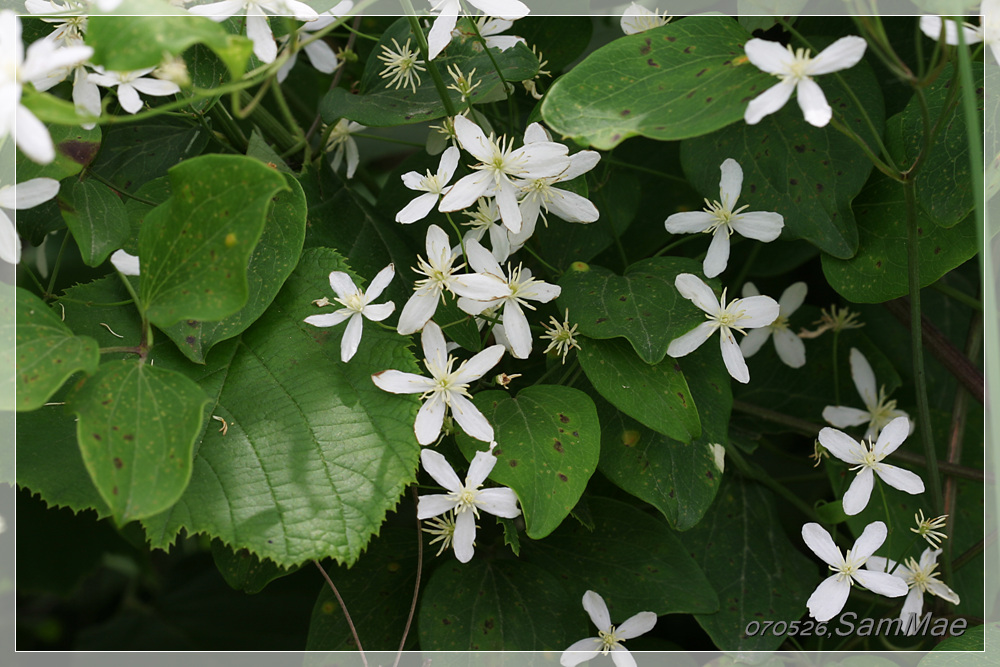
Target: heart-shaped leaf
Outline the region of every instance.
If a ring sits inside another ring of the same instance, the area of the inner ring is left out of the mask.
[[[59,203],[63,218],[72,233],[85,263],[90,266],[97,266],[104,262],[111,252],[121,247],[128,237],[130,229],[125,207],[119,195],[103,184],[89,179],[72,181],[61,193]]]

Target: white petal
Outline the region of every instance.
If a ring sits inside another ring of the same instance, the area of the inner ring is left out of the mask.
[[[0,259],[9,264],[18,264],[21,257],[21,243],[13,222],[4,211],[0,210]]]
[[[140,78],[131,82],[131,85],[138,91],[145,94],[153,96],[163,96],[172,95],[180,92],[180,88],[177,84],[170,81],[162,80],[151,78]]]
[[[547,303],[559,297],[561,293],[561,286],[543,282],[536,282],[530,286],[527,290],[518,294],[521,298],[542,303]],[[522,276],[529,272],[526,268],[522,273]]]
[[[733,221],[732,226],[734,230],[743,236],[765,242],[771,242],[779,237],[784,225],[782,215],[771,212],[749,212],[741,214]]]
[[[599,212],[594,204],[583,196],[557,188],[550,188],[549,193],[551,197],[547,204],[548,210],[567,222],[582,223],[590,223],[599,219]]]
[[[493,182],[492,174],[485,170],[481,170],[472,174],[466,175],[453,185],[442,198],[438,210],[444,212],[451,212],[460,210],[470,207],[479,197],[484,195]]]
[[[612,647],[610,655],[616,667],[636,667],[637,663],[629,651],[624,646],[619,645]]]
[[[835,41],[809,61],[808,75],[813,76],[829,73],[852,67],[860,61],[866,50],[866,40],[857,36],[846,36]]]
[[[721,329],[720,345],[722,356],[728,371],[733,378],[744,384],[749,383],[749,371],[739,347],[733,335],[729,330]]]
[[[870,413],[866,411],[845,406],[828,406],[823,409],[822,415],[823,419],[837,428],[847,428],[853,426],[857,426],[866,423],[870,420]]]
[[[503,280],[495,275],[484,273],[474,273],[455,276],[452,281],[451,287],[455,294],[471,299],[482,301],[492,301],[509,295],[510,291],[509,285]]]
[[[95,116],[100,116],[101,112],[101,94],[98,86],[89,81],[86,75],[86,70],[82,68],[77,68],[74,75],[74,82],[72,92],[72,97],[78,113],[83,112],[87,115]]]
[[[960,604],[960,598],[955,592],[943,583],[937,580],[932,580],[928,582],[929,592],[951,603],[956,605]]]
[[[781,109],[789,99],[795,86],[791,78],[778,83],[749,102],[743,118],[747,124],[752,125],[759,123],[766,116],[772,114]]]
[[[122,108],[127,112],[131,114],[135,114],[141,109],[143,105],[138,93],[132,85],[125,83],[120,83],[117,88],[117,97]]]
[[[468,488],[478,488],[483,484],[497,463],[497,459],[492,451],[477,451],[469,466],[464,486]]]
[[[361,313],[355,312],[349,321],[342,338],[341,343],[341,361],[346,363],[354,356],[357,351],[362,336],[363,318]]]
[[[458,394],[451,394],[451,412],[455,421],[469,436],[485,442],[494,441],[494,431],[489,422],[470,400]]]
[[[440,394],[435,394],[425,401],[418,412],[414,425],[414,430],[419,445],[428,445],[434,443],[440,434],[447,406]]]
[[[309,316],[303,320],[308,324],[318,327],[330,327],[338,325],[348,319],[354,311],[346,308],[342,308],[332,312]]]
[[[482,510],[499,517],[508,518],[514,518],[521,515],[521,513],[517,506],[517,497],[514,491],[508,488],[491,488],[482,490],[477,496],[476,505]]]
[[[611,628],[611,623],[610,616],[605,602],[602,596],[591,590],[587,590],[583,597],[583,607],[598,630],[606,632]]]
[[[570,164],[563,174],[559,177],[561,181],[570,180],[590,171],[599,163],[601,156],[597,151],[583,150],[569,156]],[[525,143],[528,143],[526,139]]]
[[[887,534],[887,529],[885,524],[880,521],[875,521],[867,525],[856,541],[851,551],[853,559],[862,561],[866,561],[885,541]]]
[[[839,581],[837,575],[829,577],[818,586],[808,600],[807,605],[811,616],[819,622],[824,622],[828,621],[841,612],[846,602],[851,588],[849,580]]]
[[[345,143],[344,146],[346,153],[346,160],[347,164],[346,175],[348,179],[353,178],[353,177],[360,162],[360,158],[356,142],[352,138],[348,138]]]
[[[522,223],[522,218],[517,199],[517,188],[509,180],[506,184],[502,183],[498,183],[496,188],[495,197],[503,223],[512,233],[516,234],[521,231]]]
[[[55,149],[48,130],[43,123],[36,118],[26,107],[18,104],[15,110],[14,132],[16,145],[29,159],[40,164],[47,164],[55,160]]]
[[[750,281],[746,281],[743,286],[741,293],[742,297],[759,296],[760,294],[759,290],[756,288],[755,284]]]
[[[567,146],[553,142],[540,142],[526,145],[511,152],[512,161],[523,160],[522,168],[515,175],[522,178],[529,179],[550,178],[560,176],[566,172],[570,165]]]
[[[208,17],[217,22],[219,22],[234,15],[242,10],[244,5],[243,0],[221,0],[223,1],[202,5],[194,6],[188,9],[190,13]]]
[[[511,21],[522,18],[528,14],[530,10],[526,5],[518,0],[469,0],[471,4],[479,9],[486,15],[500,18]]]
[[[923,609],[923,594],[919,588],[913,588],[907,594],[899,617],[908,635],[912,635],[916,633],[916,624]]]
[[[395,218],[396,222],[403,224],[409,224],[424,219],[439,201],[439,194],[429,193],[425,193],[413,199],[402,209],[396,214]]]
[[[787,317],[794,313],[803,303],[808,290],[808,285],[804,282],[800,281],[792,284],[783,292],[779,300],[780,310],[781,314]]]
[[[791,67],[795,60],[794,55],[784,46],[777,42],[755,38],[748,41],[745,46],[745,52],[749,61],[764,72],[777,75],[790,73]]]
[[[909,420],[905,417],[898,417],[887,424],[880,433],[874,448],[875,453],[883,457],[887,456],[896,450],[908,436],[909,432]]]
[[[329,274],[329,281],[332,288],[339,298],[344,299],[359,292],[358,288],[347,273],[339,271],[334,271]]]
[[[505,276],[504,272],[492,254],[487,250],[477,241],[473,240],[466,243],[465,250],[469,265],[475,272],[489,274],[501,278]]]
[[[418,519],[423,520],[446,513],[454,509],[456,505],[455,501],[446,494],[432,494],[418,497],[417,509]],[[422,451],[432,451],[426,449]]]
[[[136,276],[140,275],[140,262],[139,257],[130,254],[121,249],[113,253],[110,259],[113,265],[121,274],[129,276]]]
[[[706,277],[711,278],[716,277],[726,269],[730,252],[729,230],[724,226],[720,226],[715,231],[703,263],[703,271]]]
[[[432,59],[436,58],[450,42],[452,37],[452,32],[457,22],[458,2],[448,2],[444,8],[442,8],[442,12],[435,20],[428,34],[428,57]]]
[[[524,314],[519,305],[513,301],[508,301],[504,306],[502,322],[506,336],[511,346],[513,357],[520,359],[526,359],[530,354],[532,346],[532,340],[530,327]]]
[[[801,532],[803,540],[808,547],[828,565],[839,568],[843,563],[843,557],[829,533],[819,523],[808,523],[803,525]]]
[[[253,42],[253,53],[264,63],[273,63],[277,54],[277,47],[266,17],[262,14],[252,12],[248,7],[246,22],[247,37]]]
[[[856,348],[851,348],[849,357],[851,369],[851,374],[858,392],[870,412],[878,403],[878,393],[875,376],[869,363],[862,353]]]
[[[827,125],[832,117],[832,110],[829,105],[822,90],[816,82],[809,78],[799,81],[797,88],[797,100],[807,122],[816,127],[823,127]]]
[[[878,572],[887,572],[892,570],[896,576],[904,577],[911,573],[909,569],[897,564],[894,560],[878,556],[872,556],[866,560],[865,565],[866,569]]]
[[[675,287],[683,297],[693,302],[698,308],[711,315],[717,314],[720,310],[719,302],[711,288],[695,274],[681,273],[675,279]]]
[[[730,311],[738,314],[734,326],[744,328],[756,328],[770,325],[778,317],[780,310],[778,303],[769,296],[753,296],[741,299],[735,306],[730,305]]]
[[[394,275],[394,266],[391,262],[379,272],[372,281],[365,292],[366,299],[370,302],[378,298],[393,279]]]
[[[437,171],[437,175],[441,183],[445,184],[449,182],[456,171],[460,155],[459,149],[454,146],[449,146],[442,154]]]
[[[844,494],[842,500],[844,512],[849,516],[854,516],[864,510],[869,501],[873,487],[874,481],[874,475],[871,469],[866,467],[860,470],[848,489]]]
[[[6,207],[20,210],[32,208],[55,197],[58,193],[60,188],[59,182],[52,178],[40,177],[16,184],[13,188],[13,206],[6,206],[7,202],[2,202]]]
[[[362,312],[367,319],[377,322],[382,321],[391,315],[395,308],[395,304],[391,302],[380,304],[372,304],[365,307]]]
[[[665,224],[666,231],[674,234],[703,232],[710,228],[715,222],[715,217],[706,211],[692,211],[673,214],[666,219]]]
[[[561,667],[574,667],[579,664],[590,660],[598,655],[604,643],[598,638],[588,638],[577,641],[573,644],[562,653],[560,660]]]
[[[443,332],[439,326],[433,321],[428,321],[423,328],[421,336],[422,348],[426,362],[436,371],[445,369],[447,364],[447,347]]]
[[[406,394],[423,393],[434,388],[434,382],[429,378],[414,374],[389,369],[371,376],[374,384],[385,391],[397,394]]]
[[[692,352],[700,347],[714,332],[717,328],[711,323],[706,321],[690,331],[672,340],[668,347],[667,354],[674,358],[682,357]]]
[[[771,329],[764,327],[751,330],[740,342],[740,347],[743,354],[744,358],[749,358],[758,352],[771,335]]]
[[[474,515],[470,510],[457,515],[455,523],[455,530],[452,542],[456,557],[460,562],[465,563],[470,561],[474,554],[474,545],[476,528]]]
[[[623,640],[625,640],[639,636],[652,630],[656,623],[657,619],[657,615],[652,612],[641,612],[628,619],[619,626],[616,631],[616,636]]]
[[[398,334],[409,335],[423,328],[434,314],[440,300],[440,291],[436,289],[421,289],[414,292],[403,307],[397,327]]]
[[[503,345],[493,345],[479,352],[461,366],[459,371],[456,373],[455,380],[460,383],[471,383],[480,378],[500,361],[505,351]]]
[[[420,453],[421,464],[426,472],[439,484],[450,492],[459,492],[463,487],[462,483],[452,467],[444,456],[438,452],[431,449],[423,449]]]
[[[454,127],[456,138],[461,146],[481,162],[492,162],[496,145],[486,135],[480,126],[464,116],[459,115],[454,118]]]
[[[805,365],[806,361],[805,345],[802,339],[787,329],[779,329],[774,332],[774,344],[777,353],[782,362],[792,368],[800,368]]]
[[[858,570],[853,574],[853,579],[869,590],[877,594],[889,597],[898,597],[906,595],[908,588],[906,583],[900,578],[888,573],[865,570]]]
[[[856,465],[862,461],[866,453],[866,449],[855,440],[841,431],[825,426],[818,434],[819,441],[829,452],[839,459],[852,465]],[[826,410],[824,410],[824,419],[826,416]]]
[[[887,464],[879,464],[876,468],[877,475],[888,485],[905,492],[913,495],[923,493],[925,488],[921,478],[916,474],[910,471]]]
[[[743,172],[741,167],[733,158],[727,158],[721,166],[720,193],[721,197],[720,201],[728,210],[733,210],[740,196],[743,178]]]
[[[317,40],[308,44],[303,48],[313,66],[319,72],[328,74],[333,73],[339,64],[339,62],[333,50],[328,44],[321,40]]]

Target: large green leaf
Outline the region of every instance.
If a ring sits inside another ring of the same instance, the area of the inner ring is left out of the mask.
[[[69,409],[78,415],[77,436],[85,464],[95,485],[119,524],[154,515],[173,505],[183,492],[190,478],[192,453],[196,438],[202,429],[203,411],[209,399],[198,385],[182,374],[135,359],[107,362],[101,365],[97,373],[75,388],[68,398]]]
[[[751,126],[740,122],[712,134],[690,139],[682,143],[681,155],[685,173],[696,188],[710,200],[719,200],[720,165],[728,158],[735,159],[742,167],[744,175],[739,205],[749,205],[749,211],[775,211],[784,217],[783,238],[802,238],[835,257],[850,258],[858,248],[858,229],[850,204],[864,186],[873,165],[861,149],[830,127],[817,128],[805,122],[798,104],[789,102],[778,112]],[[865,111],[878,132],[882,132],[885,114],[881,91],[870,66],[863,62],[839,74],[865,106],[860,110],[834,76],[821,79],[830,106],[871,145],[875,143],[862,116]]]
[[[418,621],[421,649],[437,651],[524,651],[561,650],[585,634],[583,610],[576,619],[564,620],[567,610],[580,604],[565,591],[557,576],[535,565],[518,560],[502,560],[488,561],[478,559],[466,564],[450,564],[439,567],[429,579],[422,593]],[[523,659],[530,656],[522,654],[517,664],[528,664]]]
[[[745,637],[746,624],[751,620],[795,620],[805,611],[805,602],[812,590],[815,565],[792,544],[781,528],[773,495],[763,487],[743,480],[727,478],[712,507],[699,524],[680,537],[686,548],[692,554],[720,596],[720,609],[713,614],[700,614],[695,617],[719,649],[729,651],[775,651],[787,638],[762,631],[753,637]]]
[[[297,567],[283,568],[268,559],[261,559],[245,549],[234,551],[218,540],[213,540],[211,546],[212,557],[218,570],[231,588],[252,594],[260,592],[272,581],[290,574],[298,569]]]
[[[832,287],[851,302],[876,303],[908,295],[908,241],[905,197],[901,185],[876,172],[854,203],[860,236],[857,255],[847,261],[826,254],[822,256],[823,272]],[[925,287],[974,256],[980,245],[973,214],[949,229],[935,224],[921,209],[916,214],[920,287]]]
[[[353,94],[345,88],[334,88],[321,100],[320,111],[325,122],[331,123],[342,117],[373,127],[418,123],[446,116],[445,107],[430,75],[425,72],[417,72],[421,78],[415,92],[407,87],[394,88],[387,85],[391,78],[383,78],[381,74],[385,69],[385,63],[377,57],[386,53],[384,47],[396,53],[396,45],[405,46],[408,40],[411,51],[418,51],[417,43],[411,32],[408,19],[402,17],[384,31],[377,46],[372,50],[362,78],[360,94]],[[442,74],[450,67],[457,67],[466,77],[475,69],[474,81],[479,83],[470,95],[471,103],[495,98],[492,94],[502,83],[489,54],[485,53],[479,43],[473,37],[462,37],[453,40],[446,50],[433,61]],[[537,75],[539,60],[524,44],[519,43],[504,51],[495,50],[491,53],[507,82],[514,82],[529,79]],[[457,91],[449,90],[448,94],[455,108],[462,108],[461,96]]]
[[[60,194],[59,203],[63,218],[71,231],[85,263],[91,266],[97,266],[104,262],[111,252],[121,247],[129,236],[129,226],[125,206],[119,195],[102,183],[89,179],[72,181]]]
[[[328,248],[305,251],[296,269],[266,313],[234,341],[221,344],[209,355],[199,383],[213,398],[212,414],[226,420],[225,434],[213,426],[205,431],[195,458],[192,479],[184,495],[171,510],[143,522],[153,547],[166,548],[181,530],[218,537],[235,549],[245,548],[284,567],[327,556],[348,565],[355,562],[407,485],[415,479],[419,448],[412,429],[419,401],[416,396],[387,394],[371,382],[371,374],[390,368],[416,373],[417,367],[407,339],[366,323],[359,350],[349,364],[340,363],[340,344],[344,327],[320,329],[304,323],[304,318],[316,311],[311,301],[329,292],[328,274],[333,270],[350,271],[338,254]]]
[[[720,606],[715,592],[700,567],[668,526],[631,505],[610,499],[590,497],[588,503],[594,524],[593,533],[576,521],[568,521],[543,541],[522,541],[521,559],[548,570],[561,579],[578,601],[586,590],[593,590],[604,597],[613,618],[623,620],[640,611],[651,611],[659,615],[673,613],[713,613]]]
[[[50,307],[29,291],[19,287],[16,290],[16,407],[18,411],[34,410],[42,407],[73,373],[80,371],[90,374],[96,373],[100,361],[97,342],[88,336],[75,336],[71,330]]]
[[[545,122],[557,132],[573,137],[579,143],[607,150],[631,136],[639,135],[662,140],[674,140],[706,134],[742,119],[747,102],[775,82],[774,78],[751,65],[744,54],[743,46],[750,36],[733,18],[720,16],[698,16],[675,21],[656,29],[618,39],[594,52],[554,84],[542,102],[542,112]]]
[[[306,201],[301,187],[293,177],[285,175],[288,191],[278,193],[272,198],[273,206],[267,216],[263,232],[250,257],[247,268],[248,300],[243,308],[222,320],[204,322],[192,319],[168,327],[165,331],[188,358],[197,363],[204,363],[208,351],[217,343],[237,335],[251,325],[269,306],[298,261],[305,236],[306,214]]]
[[[92,162],[100,148],[102,132],[99,126],[89,130],[82,129],[79,125],[71,126],[55,124],[47,128],[56,150],[56,158],[48,165],[40,165],[18,153],[16,165],[17,178],[20,183],[34,178],[45,177],[61,180],[78,173]]]
[[[183,160],[199,155],[208,142],[209,136],[200,125],[170,117],[161,116],[152,119],[114,126],[105,130],[100,150],[90,169],[114,187],[134,194],[146,182],[166,175],[168,170]]]
[[[558,300],[559,308],[569,308],[572,322],[577,323],[581,334],[595,339],[626,338],[644,362],[656,365],[664,359],[670,342],[704,321],[704,314],[690,307],[690,301],[680,295],[673,284],[679,273],[700,273],[700,263],[687,258],[666,257],[648,259],[632,264],[622,278],[599,266],[568,271],[559,282],[562,290]]]
[[[554,385],[537,385],[522,389],[515,398],[500,390],[477,393],[473,401],[494,427],[497,445],[494,451],[498,461],[489,478],[502,485],[512,488],[518,495],[525,518],[527,534],[534,539],[541,539],[553,531],[576,505],[597,465],[600,452],[601,426],[592,400],[584,393],[573,388]],[[476,451],[483,450],[482,443],[460,433],[457,439],[464,455],[471,461]]]
[[[290,188],[283,175],[253,159],[241,156],[211,155],[188,160],[170,170],[171,198],[146,215],[140,231],[141,299],[149,319],[159,326],[169,326],[181,320],[217,320],[233,314],[246,304],[248,297],[248,261],[261,236],[273,194]]]
[[[688,442],[700,435],[702,430],[697,408],[679,364],[671,358],[652,366],[640,359],[625,341],[583,339],[578,357],[584,371],[597,391],[617,408],[650,428],[676,440]]]
[[[714,346],[704,345],[700,349],[678,361],[684,371],[692,394],[696,400],[703,429],[702,435],[691,443],[680,442],[652,430],[603,402],[598,403],[602,430],[600,471],[619,487],[658,509],[676,530],[686,530],[697,524],[708,509],[714,499],[722,476],[713,446],[724,446],[728,441],[728,428],[732,399],[728,373]]]

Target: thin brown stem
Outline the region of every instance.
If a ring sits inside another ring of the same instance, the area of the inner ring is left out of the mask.
[[[397,655],[393,663],[393,667],[399,667],[398,666],[415,613],[419,594],[423,562],[423,538],[421,528],[421,523],[419,517],[416,520],[418,544],[418,552],[416,578],[414,586],[414,591],[410,609],[404,629]],[[411,487],[415,508],[419,502],[417,488],[415,485]]]
[[[367,659],[355,627],[346,605],[337,588],[328,574],[318,560],[313,559],[314,563],[333,592],[341,608],[349,627],[361,657],[364,667],[368,667]]]

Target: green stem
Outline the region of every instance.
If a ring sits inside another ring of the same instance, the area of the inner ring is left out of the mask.
[[[57,276],[61,265],[61,260],[71,234],[67,229],[55,261],[47,288],[45,291],[45,296],[52,296]]]
[[[46,289],[39,279],[26,263],[21,263],[18,268],[26,273],[36,285],[39,293],[43,300],[47,300],[51,295],[47,293]]]
[[[957,558],[953,561],[953,571],[957,571],[971,560],[983,552],[985,544],[985,540],[981,540],[971,547]],[[995,532],[993,536],[994,542],[996,537]]]
[[[833,384],[835,405],[841,405],[840,401],[839,378],[839,361],[838,356],[839,329],[835,329],[833,332],[832,357],[832,362]]]
[[[761,243],[754,243],[752,246],[750,251],[747,255],[747,257],[735,279],[730,284],[734,286],[741,286],[747,278],[747,276],[761,249],[762,245]]]
[[[296,137],[286,129],[284,124],[278,120],[266,109],[262,106],[251,102],[246,108],[251,110],[252,120],[259,125],[264,134],[275,141],[280,152],[287,151],[297,143]],[[250,96],[246,91],[240,93],[240,104],[246,104]]]
[[[544,266],[551,271],[552,271],[555,276],[560,276],[563,272],[558,269],[546,261],[535,252],[532,248],[528,246],[524,246],[524,249],[530,254]]]
[[[354,137],[365,138],[390,143],[399,144],[422,149],[425,147],[425,143],[416,142],[373,134],[358,133],[354,133]]]
[[[413,34],[417,41],[419,48],[446,112],[449,117],[455,117],[457,113],[445,83],[437,66],[429,56],[428,44],[424,33],[415,14],[415,11],[410,0],[401,0]]]
[[[650,168],[625,162],[606,155],[602,157],[602,163],[613,165],[656,176],[668,180],[688,185],[686,179]]]
[[[580,367],[579,362],[575,360],[566,370],[560,378],[557,384],[560,385],[565,385],[570,376],[577,371]]]
[[[468,263],[468,256],[466,250],[464,239],[464,236],[457,224],[453,220],[449,212],[445,212],[445,215],[451,226],[458,236],[460,243],[464,260]]]
[[[930,419],[930,414],[923,354],[920,295],[920,284],[917,221],[917,209],[914,180],[907,180],[903,185],[905,200],[907,230],[908,276],[911,312],[911,346],[918,412],[918,427],[923,445],[925,458],[927,462],[927,479],[936,515],[943,514],[943,499]]]
[[[884,485],[880,479],[876,479],[875,482],[878,486],[885,515],[885,522],[887,526],[887,535],[885,545],[885,552],[891,556],[893,552],[891,548],[893,531],[892,518],[889,509],[884,487]]]
[[[976,85],[972,76],[970,56],[965,41],[964,31],[960,27],[957,31],[959,39],[958,54],[963,110],[966,122],[969,159],[971,169],[978,237],[982,244],[985,239],[985,214],[984,210],[985,192],[983,165],[983,149],[981,144],[980,119],[981,112],[977,108],[975,96]],[[985,251],[981,245],[979,254],[981,275],[986,275],[984,264]]]
[[[249,142],[242,130],[229,113],[223,104],[216,103],[211,106],[208,111],[213,120],[219,124],[222,134],[229,140],[230,144],[242,154],[246,152]]]
[[[111,347],[105,347],[99,348],[99,353],[101,354],[126,353],[141,354],[142,349],[138,346],[113,346]]]
[[[655,253],[652,257],[657,257],[679,246],[697,239],[701,238],[701,236],[697,234],[685,234],[678,240],[666,245]]]
[[[983,306],[982,302],[960,290],[947,285],[939,281],[931,284],[930,287],[939,292],[977,311],[983,311]]]
[[[282,117],[292,131],[292,135],[297,139],[297,143],[300,142],[305,143],[305,134],[303,130],[296,120],[288,105],[280,84],[271,86],[272,93]]]
[[[821,519],[814,509],[807,504],[796,494],[783,485],[779,483],[769,474],[746,460],[735,446],[730,444],[725,446],[726,454],[740,472],[745,476],[762,484],[776,493],[796,508],[812,521],[822,523]]]
[[[121,189],[117,186],[100,175],[87,168],[85,171],[88,178],[92,178],[108,187],[117,194],[136,201],[146,205],[154,207],[159,205],[159,203],[140,197]]]
[[[511,93],[512,87],[505,78],[491,50],[487,45],[485,38],[481,35],[475,16],[469,16],[469,12],[465,11],[474,32],[483,49],[489,58],[495,71],[503,86],[508,105],[508,122],[510,129],[516,126],[515,120],[516,116],[513,97]]]

